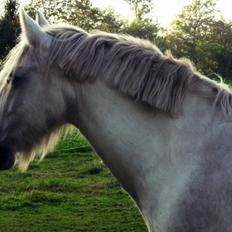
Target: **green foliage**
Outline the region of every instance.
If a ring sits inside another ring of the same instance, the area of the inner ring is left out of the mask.
[[[129,3],[134,13],[134,18],[132,22],[129,22],[125,23],[123,29],[123,33],[127,34],[144,39],[147,39],[153,42],[155,41],[159,28],[158,24],[148,17],[148,14],[151,13],[152,9],[153,9],[152,0],[124,0],[128,3]]]
[[[148,14],[152,11],[153,7],[153,1],[151,0],[125,0],[131,7],[132,11],[133,10],[135,18],[135,21],[140,21],[144,20],[144,19],[147,15]]]
[[[4,15],[1,17],[0,22],[0,59],[4,59],[5,57],[8,53],[11,48],[15,46],[18,34],[19,34],[19,28],[18,21],[16,15],[17,10],[18,8],[18,4],[17,0],[7,0],[5,4]]]
[[[226,22],[225,20],[221,19],[219,20],[214,22],[212,29],[211,38],[209,38],[210,43],[210,47],[206,48],[207,50],[208,48],[211,53],[211,58],[214,62],[215,65],[212,68],[213,71],[218,73],[226,77],[232,77],[232,42],[231,44],[232,38],[232,22]]]
[[[120,32],[123,22],[120,17],[116,15],[112,9],[100,10],[99,8],[93,7],[90,0],[72,0],[68,1],[58,0],[45,1],[39,0],[34,0],[32,6],[36,9],[42,8],[45,15],[49,18],[51,22],[55,22],[59,21],[66,22],[71,24],[76,25],[88,31],[96,29],[114,32]]]
[[[194,0],[191,4],[183,8],[182,12],[177,16],[172,25],[172,31],[168,32],[166,38],[167,42],[167,46],[171,48],[175,55],[180,56],[184,56],[192,59],[195,64],[199,66],[201,62],[199,59],[199,53],[204,47],[206,45],[207,39],[210,33],[211,27],[214,21],[215,13],[215,0]]]
[[[23,232],[27,231],[34,232],[42,231],[51,232],[57,231],[62,232],[91,231],[100,232],[107,231],[116,232],[120,231],[131,232],[143,232],[147,231],[141,216],[136,208],[134,204],[99,158],[92,152],[67,152],[63,153],[64,150],[76,147],[90,147],[88,143],[83,137],[76,134],[70,134],[62,140],[61,140],[55,153],[47,157],[42,163],[34,162],[26,173],[20,173],[15,170],[1,172],[0,185],[0,225],[1,231],[12,232]]]
[[[104,31],[114,33],[118,33],[122,32],[123,28],[123,27],[125,23],[120,17],[120,16],[115,14],[114,10],[112,8],[108,8],[103,10],[102,9],[99,21],[99,25],[95,28],[102,31]]]
[[[166,32],[163,43],[163,47],[170,50],[178,57],[186,57],[191,59],[200,71],[201,71],[208,75],[214,72],[227,76],[231,74],[232,68],[231,64],[232,50],[230,39],[232,35],[232,24],[223,20],[219,15],[215,7],[217,2],[214,0],[194,0],[191,4],[183,8],[182,12],[177,17],[174,21],[170,30]]]
[[[158,25],[150,20],[145,20],[141,21],[139,20],[135,20],[127,24],[125,24],[123,31],[126,35],[127,34],[144,39],[147,39],[153,42],[154,42],[157,36],[158,30],[159,30]]]

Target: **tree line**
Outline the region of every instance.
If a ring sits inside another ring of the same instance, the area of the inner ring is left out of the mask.
[[[35,9],[40,9],[46,16],[50,22],[64,22],[79,26],[87,31],[96,30],[101,30],[116,33],[122,33],[149,40],[157,45],[163,52],[169,49],[176,58],[187,57],[193,62],[197,69],[209,77],[216,73],[220,75],[224,78],[232,79],[232,22],[224,19],[221,13],[216,8],[217,0],[193,0],[190,4],[185,6],[168,28],[162,28],[158,21],[151,18],[151,13],[155,8],[155,1],[149,0],[125,0],[131,7],[134,13],[134,17],[132,21],[125,20],[112,9],[108,8],[103,10],[93,6],[90,0],[72,0],[68,1],[60,0],[35,0],[27,6],[27,10],[33,17],[35,14]],[[3,60],[11,48],[17,43],[17,39],[20,32],[17,14],[19,4],[18,0],[5,0],[5,9],[3,14],[0,18],[0,59]]]

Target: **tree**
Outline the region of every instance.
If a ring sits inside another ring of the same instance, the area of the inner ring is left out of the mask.
[[[214,22],[212,26],[212,31],[210,41],[210,49],[212,56],[211,60],[212,59],[215,61],[216,65],[212,67],[212,70],[218,73],[224,77],[227,78],[232,78],[232,42],[231,44],[232,38],[232,22],[226,22],[225,20],[221,19],[219,20]]]
[[[7,0],[5,4],[4,13],[1,19],[0,20],[0,59],[4,59],[7,54],[8,54],[9,50],[15,46],[17,39],[18,34],[19,36],[19,26],[17,16],[18,3],[17,0]]]
[[[76,25],[88,31],[95,29],[110,31],[119,32],[121,29],[123,22],[120,17],[116,15],[112,9],[101,10],[98,8],[93,6],[90,0],[72,0],[68,1],[58,0],[35,0],[33,3],[33,7],[37,9],[41,9],[48,19],[49,18],[51,22],[55,22],[59,21],[66,22],[71,24]]]
[[[131,7],[132,11],[133,9],[135,20],[138,21],[142,21],[147,15],[148,14],[152,11],[153,7],[153,5],[152,0],[125,0]]]
[[[211,50],[209,49],[211,45],[210,43],[211,41],[212,27],[215,21],[218,14],[215,7],[217,2],[214,0],[194,0],[191,4],[184,7],[182,11],[177,17],[172,24],[172,27],[170,31],[167,31],[165,38],[165,44],[168,49],[172,50],[175,56],[180,57],[184,56],[191,59],[200,70],[208,73],[212,71],[211,67],[215,65],[213,60],[211,58]]]
[[[123,32],[130,35],[144,39],[147,39],[153,42],[155,41],[159,28],[158,23],[153,21],[152,19],[148,17],[151,12],[153,8],[152,0],[125,0],[131,7],[134,13],[134,18],[132,22],[127,22],[124,27]]]
[[[113,9],[109,8],[102,10],[98,8],[93,6],[90,0],[72,0],[68,1],[58,0],[34,0],[32,5],[29,7],[29,11],[33,14],[35,8],[41,10],[49,20],[51,22],[59,22],[57,21],[66,22],[78,26],[88,31],[95,30],[95,29],[105,31],[116,33],[124,33],[154,41],[157,33],[158,28],[157,24],[150,19],[145,17],[148,12],[149,14],[152,8],[148,3],[152,0],[142,0],[138,1],[138,9],[140,9],[139,13],[141,20],[134,20],[132,23],[123,21],[118,14],[117,15]],[[142,13],[141,9],[144,11]]]
[[[157,24],[153,23],[151,20],[141,21],[134,20],[126,25],[125,26],[123,32],[130,35],[140,38],[149,40],[154,43],[159,29]]]
[[[122,32],[123,25],[126,23],[121,19],[120,20],[120,16],[115,14],[114,10],[111,8],[107,8],[103,10],[101,10],[101,14],[99,20],[99,24],[97,27],[97,29],[104,31],[110,32],[113,33],[117,33]]]

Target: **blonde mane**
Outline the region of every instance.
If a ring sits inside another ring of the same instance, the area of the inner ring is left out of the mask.
[[[198,92],[203,96],[214,99],[214,105],[218,105],[227,116],[232,114],[232,108],[231,93],[225,84],[213,81],[197,72],[189,60],[185,59],[175,59],[170,55],[164,55],[158,48],[148,41],[134,38],[130,36],[98,32],[90,34],[78,28],[67,26],[51,26],[46,29],[47,33],[53,36],[53,41],[51,46],[50,63],[56,62],[60,67],[68,78],[73,78],[78,81],[93,80],[98,77],[104,80],[111,86],[135,100],[149,105],[155,108],[174,115],[178,114],[181,110],[181,106],[187,89]]]

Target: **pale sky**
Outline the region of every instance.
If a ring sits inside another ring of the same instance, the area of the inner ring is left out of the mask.
[[[190,0],[154,0],[154,4],[155,8],[153,15],[154,19],[158,19],[158,20],[162,26],[168,26],[175,17],[181,10],[185,5],[190,3],[192,1]],[[111,7],[115,9],[117,13],[128,19],[132,19],[133,15],[132,11],[130,10],[130,6],[123,0],[91,0],[94,6],[101,7],[99,8]],[[232,0],[218,0],[217,9],[221,11],[225,18],[228,19],[232,20],[232,14],[231,10]],[[32,0],[20,0],[23,5],[24,5]],[[3,0],[0,0],[0,13],[1,11],[1,5],[3,4]]]
[[[193,0],[154,0],[154,11],[153,15],[154,19],[158,19],[158,20],[162,26],[168,26],[185,5],[189,4]],[[110,7],[114,8],[117,12],[127,18],[131,19],[133,15],[130,9],[129,5],[122,0],[104,0],[106,1],[98,0],[91,0],[94,6],[103,7]],[[231,8],[232,4],[232,0],[218,0],[217,9],[220,10],[226,19],[231,19],[232,21],[232,13]]]

